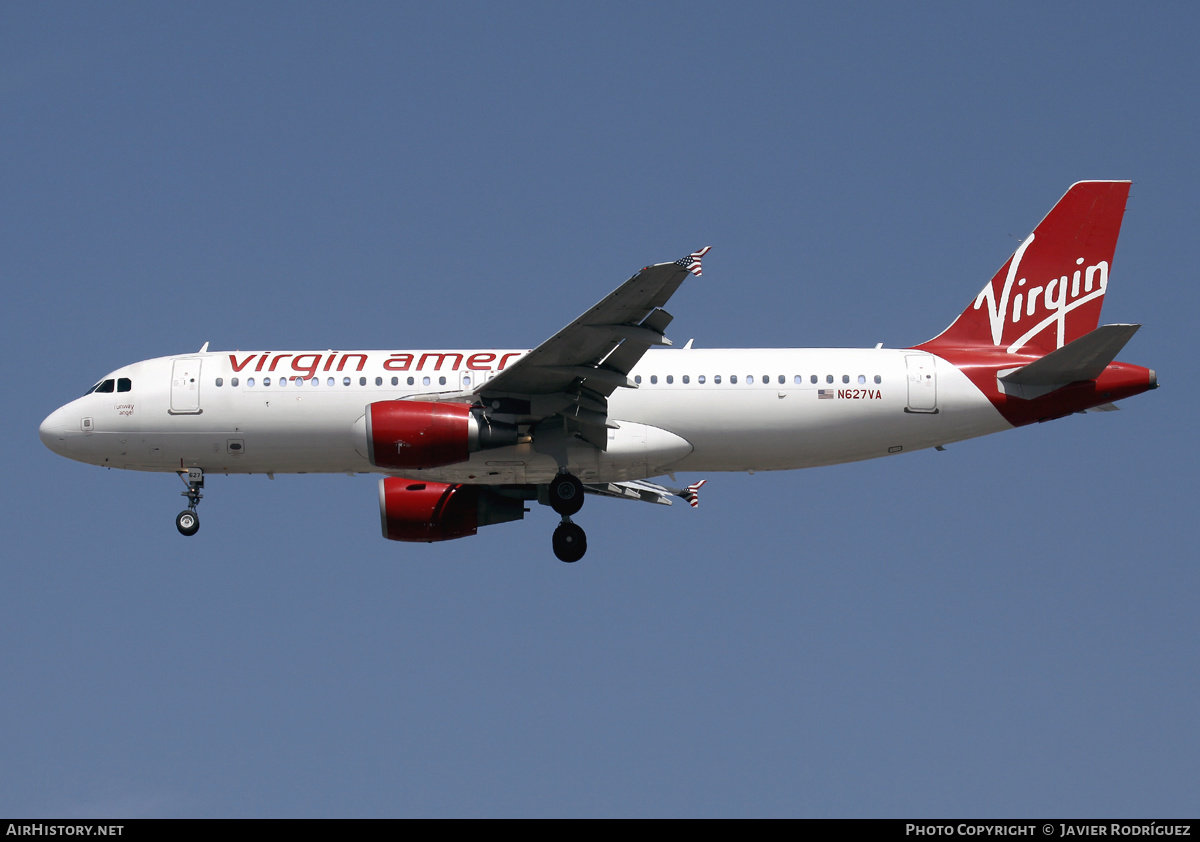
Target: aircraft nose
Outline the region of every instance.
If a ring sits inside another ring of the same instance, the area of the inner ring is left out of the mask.
[[[64,408],[59,408],[44,419],[39,428],[39,438],[46,447],[57,454],[63,455],[63,449],[66,442],[67,425],[64,415]]]

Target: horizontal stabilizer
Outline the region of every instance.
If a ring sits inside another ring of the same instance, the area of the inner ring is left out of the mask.
[[[1102,326],[1027,365],[1010,371],[997,377],[1004,391],[1017,397],[1034,398],[1074,382],[1093,380],[1099,377],[1140,327],[1136,324],[1116,324]]]

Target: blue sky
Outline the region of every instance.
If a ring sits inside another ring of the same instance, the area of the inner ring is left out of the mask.
[[[0,234],[5,400],[0,636],[0,813],[48,816],[1194,816],[1200,774],[1197,477],[1195,362],[1199,14],[1189,4],[624,4],[6,4],[0,10]],[[899,458],[802,472],[710,475],[699,511],[592,500],[577,519],[589,530],[588,558],[570,567],[552,559],[548,508],[455,543],[404,546],[380,538],[374,477],[211,477],[194,540],[175,533],[181,486],[174,476],[106,471],[57,458],[36,440],[39,420],[122,363],[196,349],[532,347],[642,267],[712,244],[703,275],[672,300],[672,338],[702,347],[913,345],[944,329],[1074,180],[1133,179],[1104,319],[1145,324],[1121,358],[1157,369],[1163,387],[1122,407]]]

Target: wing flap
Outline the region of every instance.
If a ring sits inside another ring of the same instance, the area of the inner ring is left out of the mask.
[[[670,491],[664,487],[642,481],[637,482],[615,482],[588,484],[584,485],[585,491],[596,495],[619,499],[638,501],[670,506],[673,502],[668,498],[672,496]]]
[[[585,484],[585,491],[602,496],[654,503],[662,505],[672,505],[671,497],[679,497],[689,503],[692,508],[697,508],[698,502],[699,490],[707,481],[701,480],[682,489],[660,485],[643,480],[638,481]]]

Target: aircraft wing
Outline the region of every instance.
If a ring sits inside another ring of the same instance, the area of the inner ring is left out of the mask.
[[[669,497],[673,496],[682,498],[694,508],[698,506],[699,490],[707,481],[701,480],[684,488],[678,488],[660,485],[643,479],[625,482],[590,483],[583,486],[587,493],[619,499],[647,502],[664,505],[673,505]]]
[[[671,345],[663,334],[673,317],[662,308],[689,274],[701,275],[701,259],[710,249],[706,247],[679,260],[645,267],[589,310],[498,375],[475,389],[485,405],[529,423],[559,414],[568,420],[569,427],[603,450],[607,442],[607,397],[619,387],[637,388],[627,375],[652,345]]]

